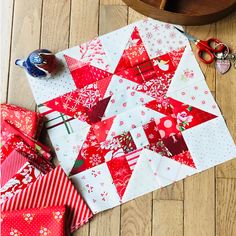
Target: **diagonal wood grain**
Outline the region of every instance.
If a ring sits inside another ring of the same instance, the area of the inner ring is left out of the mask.
[[[236,98],[235,94],[236,88],[236,69],[231,68],[225,75],[216,74],[217,79],[216,82],[216,99],[221,109],[232,136],[234,137],[234,141],[236,142]],[[217,35],[222,41],[227,43],[233,53],[236,51],[236,45],[235,41],[236,35],[236,11],[234,13],[222,20],[217,23]],[[221,165],[216,168],[218,177],[232,178],[236,178],[236,159],[233,160]],[[220,33],[224,31],[226,33]]]
[[[154,200],[153,203],[153,230],[152,235],[165,236],[179,236],[183,235],[183,201],[169,200]]]
[[[195,236],[203,235],[204,236],[215,236],[215,187],[214,168],[211,169],[192,176],[184,180],[184,235]]]
[[[40,43],[40,38],[41,18],[42,2],[41,0],[37,1],[17,0],[19,1],[15,1],[14,12],[13,30],[11,50],[11,59],[10,63],[8,97],[8,102],[17,105],[23,106],[30,109],[35,110],[35,104],[34,99],[32,94],[24,72],[21,68],[15,66],[15,60],[19,58],[23,58],[27,57],[30,52],[38,48]]]
[[[3,0],[5,1],[1,1],[1,30],[0,29],[1,35],[1,56],[0,60],[1,70],[1,103],[6,102],[7,98],[8,80],[8,75],[10,59],[11,48],[12,28],[14,9],[14,1],[12,0]]]
[[[104,34],[122,27],[126,25],[127,25],[127,7],[125,6],[102,6],[101,4],[100,8],[99,31],[99,35],[103,35]]]
[[[216,200],[217,198],[216,205],[216,236],[232,236],[236,235],[236,183],[236,179],[217,179],[216,184]]]

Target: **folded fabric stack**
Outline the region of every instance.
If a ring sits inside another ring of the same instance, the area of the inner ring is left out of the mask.
[[[25,135],[36,139],[38,138],[41,132],[43,124],[43,116],[36,112],[33,112],[24,108],[19,107],[11,104],[1,104],[1,119],[6,121],[14,127]]]
[[[65,210],[66,210],[65,206],[59,206],[54,207],[42,208],[36,209],[32,209],[22,210],[11,212],[3,212],[1,216],[2,226],[2,235],[12,235],[16,236],[25,235],[36,235],[40,236],[55,235],[63,235],[65,230]]]
[[[43,126],[43,118],[39,113],[35,112],[9,104],[1,104],[1,154],[0,152],[1,159],[1,172],[2,176],[1,183],[1,204],[36,180],[40,176],[48,172],[53,169],[53,164],[49,161],[51,157],[49,148],[37,141]]]
[[[31,111],[9,104],[1,104],[1,144],[0,148],[1,168],[1,196],[0,200],[1,206],[3,212],[1,217],[2,227],[2,235],[30,235],[46,235],[50,234],[55,235],[66,235],[68,232],[63,229],[67,229],[71,232],[75,230],[88,221],[92,214],[90,210],[60,167],[55,168],[51,161],[50,149],[37,140],[42,129],[43,123],[43,118],[39,113]],[[67,220],[68,225],[65,225],[64,215],[67,208]],[[32,220],[32,228],[30,224]]]

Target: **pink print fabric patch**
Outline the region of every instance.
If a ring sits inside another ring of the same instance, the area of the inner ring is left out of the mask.
[[[193,54],[189,43],[184,36],[177,32],[172,25],[150,19],[145,19],[105,35],[101,36],[81,45],[60,52],[56,55],[65,69],[49,80],[39,80],[29,77],[30,84],[40,113],[47,118],[46,126],[61,167],[72,180],[93,213],[99,212],[111,208],[154,190],[168,185],[189,176],[236,157],[235,145],[230,135],[220,111],[207,85],[203,74]]]

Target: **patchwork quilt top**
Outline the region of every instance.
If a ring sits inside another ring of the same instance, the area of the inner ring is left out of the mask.
[[[139,196],[231,159],[236,156],[235,145],[230,135],[220,111],[207,85],[187,39],[169,24],[150,19],[145,19],[77,46],[55,54],[63,67],[54,77],[46,80],[29,77],[29,81],[39,110],[47,119],[46,126],[60,164],[66,173],[72,180],[94,213],[113,207]]]

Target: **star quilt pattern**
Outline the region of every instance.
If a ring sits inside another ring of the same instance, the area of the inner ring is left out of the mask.
[[[235,145],[230,135],[220,111],[206,83],[200,68],[185,37],[177,32],[172,25],[150,19],[145,19],[105,35],[96,38],[79,46],[60,52],[56,55],[58,59],[64,67],[57,75],[47,80],[39,80],[29,77],[29,81],[40,113],[47,118],[46,126],[60,164],[66,173],[72,180],[94,213],[108,209],[146,193],[165,186],[228,160],[236,156]]]

